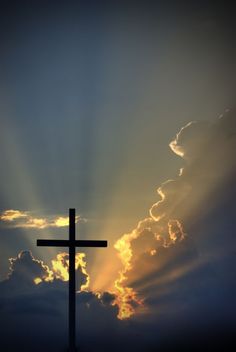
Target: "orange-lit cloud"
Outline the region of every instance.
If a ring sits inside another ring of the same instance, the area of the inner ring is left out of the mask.
[[[68,281],[69,279],[69,254],[65,252],[60,252],[62,253],[57,254],[56,258],[51,261],[52,265],[52,271],[55,278],[60,279],[63,281]],[[85,283],[81,285],[81,290],[86,290],[89,286],[90,279],[86,269],[85,253],[76,253],[75,262],[75,266],[76,270],[80,269],[82,273],[83,274],[84,274],[86,278],[86,282]]]
[[[235,169],[235,158],[234,154],[235,146],[235,116],[231,113],[227,112],[225,116],[221,117],[214,123],[202,122],[191,122],[182,128],[175,138],[170,144],[171,149],[185,160],[185,166],[180,170],[179,174],[175,179],[166,181],[156,190],[161,199],[152,205],[149,211],[150,217],[140,221],[135,229],[131,232],[122,236],[114,245],[123,266],[119,273],[118,278],[115,282],[114,287],[117,297],[116,301],[120,308],[119,319],[129,318],[135,311],[134,301],[140,306],[143,300],[137,299],[138,295],[129,283],[132,282],[132,275],[137,276],[135,272],[135,266],[140,255],[146,258],[156,257],[158,261],[158,252],[167,253],[174,246],[181,247],[180,242],[184,241],[187,236],[184,229],[184,223],[189,217],[193,218],[192,214],[201,214],[203,207],[209,206],[206,201],[209,195],[214,195],[216,189],[222,185],[232,174]],[[142,238],[145,238],[147,243],[143,243]],[[148,272],[148,263],[145,269]]]
[[[9,209],[11,210],[6,210],[0,215],[0,219],[3,221],[15,221],[17,219],[24,218],[29,216],[27,212],[16,210],[15,210]]]
[[[45,266],[46,269],[45,273],[47,274],[42,277],[36,277],[34,278],[34,282],[36,285],[42,283],[40,282],[46,281],[48,282],[57,279],[64,281],[68,281],[69,279],[69,254],[65,252],[57,253],[56,258],[55,258],[51,260],[51,270],[47,265],[46,267],[41,261],[41,264]],[[87,272],[86,266],[87,264],[85,260],[85,253],[76,253],[75,264],[75,269],[81,271],[83,277],[83,281],[80,287],[80,291],[85,291],[87,290],[89,286],[90,280],[89,274]]]
[[[67,217],[61,217],[61,216],[57,218],[53,221],[52,226],[58,227],[62,227],[70,225],[69,224],[69,218]],[[76,222],[78,222],[78,217],[77,217],[76,221],[77,220]]]
[[[36,277],[35,279],[34,277],[34,283],[37,285],[43,281],[40,277]]]
[[[0,220],[5,223],[8,223],[11,227],[18,228],[26,228],[33,229],[31,228],[39,229],[43,229],[51,227],[65,227],[69,225],[69,217],[67,216],[62,216],[42,217],[38,217],[31,215],[33,214],[28,211],[24,211],[16,210],[10,209],[12,210],[6,210],[0,214]],[[80,216],[76,216],[76,223],[83,220],[84,221]]]
[[[120,270],[118,279],[115,281],[114,286],[116,295],[115,302],[119,308],[118,318],[122,320],[129,318],[135,313],[137,307],[143,306],[143,299],[138,297],[138,293],[133,288],[126,285],[128,271],[129,272],[133,267],[132,261],[133,257],[133,252],[132,243],[145,233],[146,229],[153,234],[153,237],[156,241],[156,248],[150,250],[149,253],[152,256],[158,254],[158,247],[168,247],[184,239],[186,235],[183,229],[183,225],[177,220],[170,219],[166,221],[165,227],[157,225],[161,218],[157,220],[151,218],[147,218],[139,222],[138,226],[129,234],[124,235],[115,243],[114,248],[118,251],[118,255],[122,262],[123,266],[122,270]]]

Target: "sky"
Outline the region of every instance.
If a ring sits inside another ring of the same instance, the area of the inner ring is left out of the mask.
[[[63,239],[68,237],[68,208],[77,208],[77,239],[104,239],[108,241],[108,249],[78,249],[76,260],[77,275],[78,341],[82,351],[107,350],[162,349],[173,351],[172,341],[183,350],[197,339],[199,346],[224,343],[232,337],[235,326],[235,206],[234,197],[236,123],[235,118],[235,76],[233,15],[229,3],[207,1],[174,3],[169,1],[113,1],[25,1],[1,1],[0,17],[1,51],[0,115],[1,119],[0,144],[1,152],[0,201],[0,343],[7,350],[14,352],[20,347],[25,351],[66,349],[67,322],[68,255],[57,248],[36,247],[37,238]]]

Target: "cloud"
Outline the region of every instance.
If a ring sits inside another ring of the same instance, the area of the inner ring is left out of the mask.
[[[178,155],[188,160],[189,159],[197,158],[200,153],[204,150],[205,144],[207,140],[211,125],[209,122],[205,122],[201,121],[201,122],[194,121],[189,123],[185,126],[181,128],[180,132],[177,133],[176,137],[169,145],[173,152]]]
[[[26,250],[19,253],[16,258],[10,258],[9,261],[10,265],[7,279],[1,282],[0,285],[3,291],[11,287],[12,291],[15,292],[24,291],[36,285],[40,285],[46,282],[52,282],[58,280],[65,282],[69,280],[69,255],[65,252],[58,253],[55,258],[51,260],[51,267],[48,266],[41,261],[33,257],[31,251]],[[86,267],[85,254],[77,252],[75,260],[76,267],[77,290],[82,291],[88,289],[90,280]]]
[[[15,351],[21,348],[25,351],[40,350],[51,351],[58,350],[58,346],[63,346],[66,350],[67,342],[67,336],[66,338],[68,313],[67,309],[68,301],[68,283],[56,273],[53,279],[49,281],[45,280],[49,274],[50,269],[41,261],[33,257],[31,252],[27,251],[22,251],[17,257],[10,259],[10,272],[8,276],[4,281],[0,282],[0,335],[1,347],[4,346],[4,350]],[[77,303],[77,313],[79,317],[80,343],[91,341],[91,337],[98,340],[104,339],[104,333],[107,329],[110,334],[115,332],[120,327],[120,321],[117,319],[118,309],[114,302],[114,295],[108,292],[99,293],[95,293],[87,291],[77,291],[76,297]],[[42,280],[39,284],[35,284],[34,278],[39,276]],[[80,273],[83,277],[87,277],[80,268]],[[79,262],[76,266],[80,267]]]
[[[40,217],[34,217],[30,211],[23,211],[10,209],[3,211],[0,215],[0,220],[4,223],[11,227],[17,228],[34,229],[43,229],[53,227],[67,227],[69,224],[69,216],[62,216]],[[76,223],[81,222],[87,220],[80,216],[76,216]]]
[[[0,219],[3,221],[13,221],[20,218],[24,217],[28,217],[28,212],[21,211],[17,210],[6,210],[0,215]]]
[[[63,281],[68,281],[69,279],[69,254],[65,252],[62,252],[57,254],[56,258],[51,260],[52,266],[52,274],[51,274],[47,277],[46,281],[50,281],[51,277],[62,280]],[[75,261],[76,271],[77,281],[78,285],[77,290],[85,290],[89,287],[90,279],[89,275],[88,275],[86,267],[85,255],[86,254],[77,252],[76,254]]]
[[[42,280],[46,280],[46,278],[50,276],[50,270],[48,266],[44,265],[42,261],[35,259],[32,255],[30,251],[21,251],[16,258],[9,258],[10,265],[8,278],[2,282],[0,282],[1,291],[2,293],[6,292],[6,294],[15,294],[26,290],[34,285],[34,279],[38,277]]]
[[[170,145],[171,149],[178,155],[182,157],[185,164],[176,178],[165,182],[156,190],[161,199],[151,206],[148,217],[140,221],[135,229],[130,233],[124,234],[114,245],[122,262],[123,267],[115,284],[120,298],[120,310],[126,310],[127,314],[123,313],[124,318],[139,311],[141,304],[138,304],[138,309],[130,305],[128,291],[134,297],[139,297],[139,302],[145,303],[147,296],[146,287],[152,287],[156,293],[154,281],[158,278],[163,266],[167,268],[164,273],[161,281],[166,283],[172,281],[172,283],[191,272],[194,278],[194,271],[198,272],[197,268],[206,265],[210,262],[219,269],[224,257],[233,258],[228,243],[235,249],[235,240],[233,241],[230,234],[229,226],[225,221],[224,210],[231,214],[234,182],[236,174],[236,161],[234,153],[236,146],[236,120],[234,111],[228,111],[214,122],[191,122],[182,128]],[[177,262],[180,253],[184,257],[194,254],[191,262],[187,263]],[[227,228],[228,233],[220,237],[219,229],[224,233]],[[222,284],[222,278],[220,274],[218,278]],[[170,289],[167,283],[164,290]],[[211,223],[218,228],[210,227]],[[224,202],[228,204],[222,209]],[[173,268],[167,262],[173,263]],[[184,252],[179,248],[185,248]],[[209,274],[210,270],[205,270]]]

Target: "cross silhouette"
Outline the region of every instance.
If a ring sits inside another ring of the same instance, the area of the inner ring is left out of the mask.
[[[37,246],[48,246],[65,247],[69,247],[69,352],[76,352],[76,290],[75,265],[75,253],[76,247],[107,247],[107,241],[101,240],[76,240],[75,221],[75,209],[69,209],[69,240],[56,240],[42,239],[37,240]]]

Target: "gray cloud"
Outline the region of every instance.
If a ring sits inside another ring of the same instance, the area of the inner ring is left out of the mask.
[[[42,278],[42,279],[48,275],[49,268],[45,265],[44,265],[42,261],[35,259],[30,251],[21,251],[16,258],[9,258],[10,265],[8,278],[0,283],[1,291],[2,296],[5,292],[7,296],[8,295],[14,295],[32,288],[32,285],[34,285],[34,278],[38,277]]]

